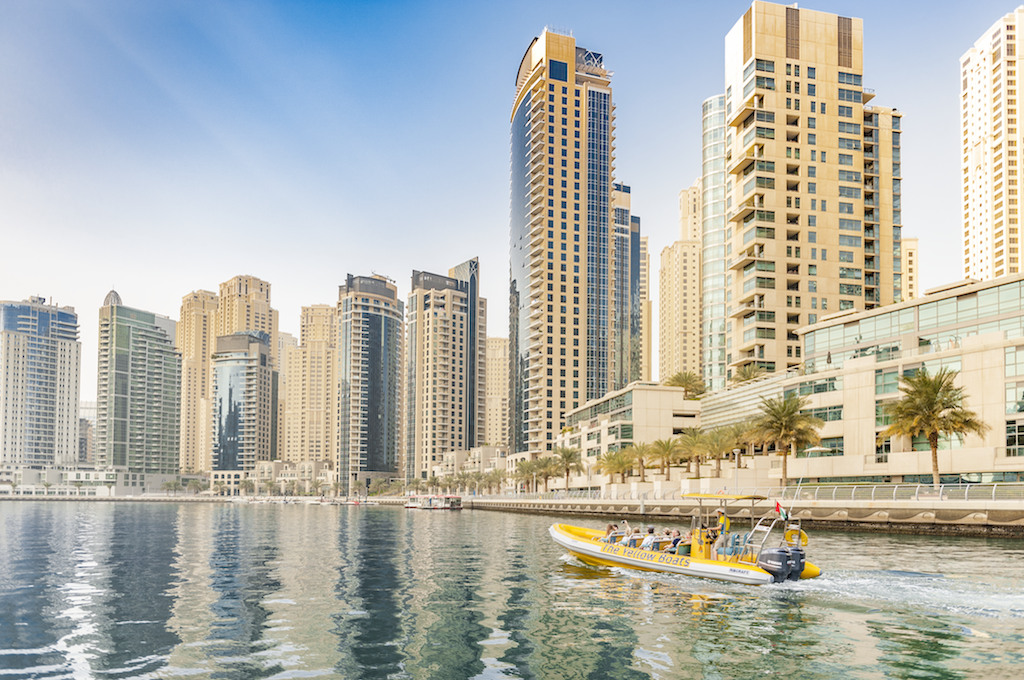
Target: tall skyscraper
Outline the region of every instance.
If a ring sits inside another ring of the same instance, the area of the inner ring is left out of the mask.
[[[963,220],[963,277],[984,280],[1020,272],[1020,208],[1017,201],[1019,170],[1024,164],[1024,135],[1017,123],[1016,68],[1017,26],[1024,24],[1024,5],[998,20],[961,58],[961,114],[962,147],[961,151]]]
[[[402,375],[404,320],[404,305],[399,299],[396,285],[383,276],[362,277],[349,274],[345,283],[339,287],[338,317],[337,370],[339,405],[337,411],[338,424],[336,430],[338,459],[335,467],[348,483],[350,493],[364,489],[372,478],[396,478],[402,475],[399,466],[402,449]]]
[[[97,390],[97,424],[95,436],[95,460],[98,465],[125,467],[132,473],[175,474],[179,471],[181,356],[175,349],[176,323],[167,317],[124,306],[119,295],[113,289],[106,297],[99,313],[98,385]]]
[[[534,457],[550,451],[567,411],[618,387],[623,378],[620,343],[629,344],[629,316],[616,307],[623,303],[622,283],[632,281],[631,276],[616,278],[616,264],[631,259],[620,251],[632,242],[616,229],[612,206],[614,136],[611,73],[604,68],[603,55],[577,46],[574,37],[545,30],[528,48],[519,68],[511,117],[510,302],[509,342],[510,370],[510,452],[528,452]]]
[[[639,372],[635,379],[646,381],[651,381],[653,359],[652,350],[652,339],[654,331],[652,325],[652,303],[650,299],[649,274],[650,270],[650,261],[647,236],[640,236],[639,241],[639,261],[638,294],[635,298],[639,308],[639,328],[632,331],[635,337],[639,336],[640,351]],[[637,233],[639,233],[639,217],[635,224]]]
[[[273,367],[272,350],[269,335],[263,331],[245,331],[217,337],[215,353],[211,357],[211,470],[253,470],[257,462],[276,459],[277,427],[276,395],[277,389],[277,374]]]
[[[285,437],[287,432],[286,427],[286,402],[288,391],[287,372],[288,374],[289,352],[298,346],[298,339],[289,333],[279,331],[277,338],[277,362],[276,366],[278,371],[278,440],[277,447],[280,454],[284,455],[286,451]]]
[[[645,243],[640,230],[640,218],[631,211],[631,186],[613,182],[611,196],[613,231],[611,252],[615,255],[609,271],[614,284],[612,306],[615,311],[614,327],[617,335],[609,346],[615,349],[612,358],[613,381],[610,389],[618,389],[633,381],[641,379],[643,354],[643,304],[647,297],[646,269],[644,265]]]
[[[486,301],[479,297],[479,263],[475,258],[452,269],[447,277],[414,270],[406,308],[407,338],[406,357],[404,477],[427,479],[446,451],[465,451],[485,443],[486,373]]]
[[[802,347],[795,330],[830,312],[877,307],[903,298],[901,243],[900,114],[892,109],[866,105],[875,95],[863,86],[862,20],[756,0],[726,37],[726,170],[728,174],[726,244],[730,256],[726,278],[726,364],[730,374],[750,364],[772,371],[800,365]]]
[[[662,250],[659,287],[659,380],[665,380],[679,372],[691,372],[701,377],[701,319],[700,315],[701,293],[701,270],[700,263],[702,198],[701,179],[689,188],[679,192],[680,238]]]
[[[286,350],[287,370],[284,427],[286,431],[282,458],[287,461],[334,461],[335,428],[337,424],[337,384],[336,380],[337,360],[337,307],[330,305],[314,305],[301,308],[301,344]]]
[[[244,331],[261,331],[267,333],[274,362],[274,370],[278,370],[279,365],[278,324],[278,312],[271,307],[271,283],[250,275],[238,275],[220,285],[218,306],[216,319],[217,323],[216,333],[218,337]]]
[[[177,333],[177,346],[182,355],[181,423],[180,463],[182,472],[198,472],[211,470],[211,396],[212,384],[210,364],[217,337],[248,331],[267,333],[273,372],[279,371],[278,312],[271,307],[270,283],[249,275],[239,275],[221,284],[218,294],[203,290],[195,291],[183,297],[180,322]]]
[[[697,233],[702,243],[699,255],[700,263],[700,364],[706,386],[710,391],[725,388],[727,380],[727,329],[730,324],[727,315],[727,301],[732,275],[727,269],[726,237],[732,233],[726,227],[726,125],[725,121],[726,107],[724,94],[707,98],[702,104],[702,169],[699,200],[699,229]],[[687,228],[686,235],[694,234]],[[685,213],[681,204],[681,216]]]
[[[507,447],[509,415],[509,358],[507,338],[491,337],[486,340],[486,393],[485,416],[485,445],[500,447]]]
[[[179,320],[176,330],[176,347],[181,354],[182,368],[179,457],[180,471],[187,473],[196,473],[210,470],[210,423],[208,409],[208,400],[210,385],[210,356],[213,352],[216,334],[215,320],[219,297],[211,291],[199,290],[183,296]]]
[[[21,466],[72,465],[77,462],[78,452],[81,345],[78,339],[78,320],[73,307],[60,307],[47,304],[44,298],[34,296],[22,302],[0,301],[0,402],[0,464]]]

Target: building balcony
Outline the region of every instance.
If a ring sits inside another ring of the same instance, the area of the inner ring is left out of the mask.
[[[743,201],[729,214],[728,221],[733,222],[740,222],[757,210],[764,207],[764,196],[761,194],[756,194]]]
[[[751,145],[737,155],[735,159],[727,162],[727,173],[732,174],[742,174],[750,164],[763,157],[763,146],[755,142],[751,142]]]
[[[742,122],[748,116],[756,110],[756,103],[759,95],[752,93],[743,103],[739,104],[731,117],[725,122],[729,127],[738,127]]]

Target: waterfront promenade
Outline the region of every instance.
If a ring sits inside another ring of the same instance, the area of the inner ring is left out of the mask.
[[[840,531],[873,531],[891,533],[996,537],[1024,537],[1024,484],[997,484],[946,485],[938,491],[928,484],[762,487],[738,489],[736,494],[762,496],[764,501],[730,501],[728,508],[731,517],[741,522],[755,520],[774,511],[776,502],[809,527]],[[533,494],[463,495],[464,508],[520,513],[561,515],[611,519],[636,518],[640,521],[665,522],[688,521],[696,513],[698,505],[694,499],[680,497],[679,492],[628,491],[605,493],[595,491],[559,492]],[[126,497],[79,497],[72,495],[4,495],[0,499],[16,501],[45,500],[49,501],[235,503],[315,503],[312,497],[257,496],[253,498],[181,494]],[[400,497],[370,497],[381,505],[404,505],[406,498]],[[712,498],[702,501],[717,507],[716,499]]]
[[[754,520],[774,512],[776,500],[790,513],[811,527],[841,531],[878,531],[890,533],[1007,537],[1024,537],[1024,484],[948,485],[936,490],[930,485],[867,485],[741,488],[737,493],[764,496],[765,501],[730,501],[729,514],[735,520]],[[595,492],[552,493],[491,496],[464,496],[463,504],[465,508],[511,512],[568,515],[611,519],[638,518],[656,522],[690,520],[699,506],[694,499],[681,498],[677,492],[657,496],[650,492],[623,493],[618,495]],[[401,498],[377,499],[381,503],[396,504],[403,502]],[[702,503],[717,505],[713,498]]]

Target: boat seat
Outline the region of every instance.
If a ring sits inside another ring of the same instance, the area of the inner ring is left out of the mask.
[[[729,544],[723,548],[723,554],[728,555],[738,555],[742,550],[743,545],[745,542],[745,536],[741,538],[740,534],[734,532],[729,539]]]

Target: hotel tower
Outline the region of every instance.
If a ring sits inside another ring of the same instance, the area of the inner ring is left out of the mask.
[[[631,272],[616,271],[639,259],[622,250],[633,246],[632,216],[614,212],[614,114],[610,72],[605,68],[602,54],[577,46],[574,37],[545,30],[528,48],[517,72],[511,118],[509,384],[509,452],[528,452],[532,458],[550,451],[566,412],[621,386],[633,370],[622,363],[631,356]]]
[[[1024,147],[1017,119],[1016,66],[1017,27],[1024,21],[1024,5],[1001,18],[961,58],[961,101],[962,137],[961,160],[962,171],[963,267],[964,277],[985,280],[1020,272],[1020,243],[1019,169],[1024,166]]]
[[[845,310],[869,309],[905,298],[901,244],[901,118],[897,110],[868,105],[875,93],[863,86],[862,20],[756,1],[725,37],[726,204],[725,245],[726,377],[751,364],[771,372],[797,366],[802,362],[798,329],[826,315]]]

